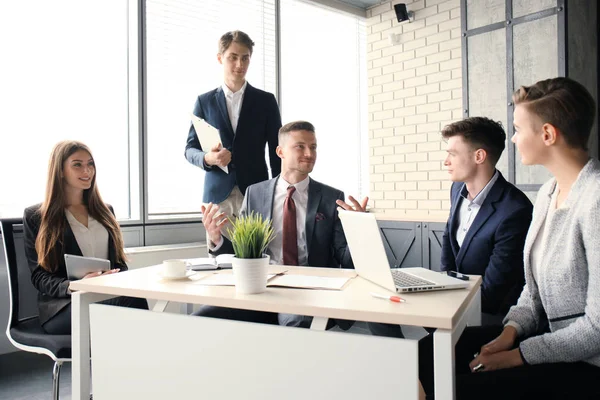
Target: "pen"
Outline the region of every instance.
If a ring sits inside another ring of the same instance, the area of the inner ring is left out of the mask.
[[[393,296],[379,294],[371,292],[371,294],[373,297],[387,300],[391,300],[390,301],[399,303],[406,302],[406,300],[398,296],[391,295]]]

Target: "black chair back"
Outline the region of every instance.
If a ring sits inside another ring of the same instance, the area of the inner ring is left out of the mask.
[[[0,220],[1,231],[6,261],[8,282],[9,284],[9,292],[11,304],[9,327],[12,328],[19,320],[19,275],[17,265],[17,256],[15,243],[14,230],[15,226],[22,225],[23,222],[21,218],[10,218]]]

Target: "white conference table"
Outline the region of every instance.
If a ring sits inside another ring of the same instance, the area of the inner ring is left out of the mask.
[[[399,355],[417,356],[416,341],[394,339],[325,331],[328,319],[332,318],[437,328],[434,334],[434,379],[437,399],[455,399],[454,347],[466,325],[479,325],[481,316],[480,295],[481,276],[471,276],[469,289],[402,294],[407,302],[399,304],[371,297],[370,292],[385,293],[384,289],[356,275],[354,270],[303,267],[271,266],[270,273],[285,271],[289,274],[341,277],[346,276],[353,277],[341,291],[279,288],[268,287],[265,293],[254,295],[239,295],[232,286],[205,286],[191,280],[168,281],[159,279],[160,265],[105,276],[72,282],[70,286],[72,293],[72,393],[75,400],[88,399],[90,391],[90,315],[97,320],[97,333],[92,329],[91,348],[103,355],[92,359],[94,370],[94,397],[102,392],[103,378],[96,382],[96,370],[130,362],[133,370],[139,369],[130,355],[126,361],[123,354],[140,345],[139,363],[155,362],[143,350],[143,346],[154,346],[158,343],[165,343],[176,351],[178,342],[164,337],[191,335],[190,330],[202,330],[203,334],[190,337],[211,337],[210,331],[220,332],[213,340],[228,337],[229,343],[242,345],[246,335],[253,335],[258,344],[262,339],[280,343],[282,339],[298,342],[300,347],[307,342],[307,351],[317,348],[317,356],[327,360],[326,353],[330,351],[332,357],[345,358],[344,348],[336,349],[336,342],[354,348],[356,356],[374,364],[380,361],[383,372],[386,361],[395,368],[403,368],[410,379],[418,377],[416,360],[410,360],[404,367],[397,362]],[[163,313],[168,302],[200,304],[261,311],[306,315],[314,317],[310,330]],[[135,310],[92,304],[116,296],[129,296],[158,300],[152,311]],[[278,355],[263,351],[258,353],[264,365],[269,365],[269,357],[274,357],[272,363],[287,350],[285,346],[278,349]],[[118,337],[114,345],[94,348],[95,341],[102,342],[103,337]],[[112,355],[122,360],[105,360],[118,342],[125,346]],[[308,353],[311,371],[322,364]],[[213,350],[210,346],[203,348],[208,361]],[[249,347],[247,343],[239,350],[232,345],[232,351],[245,352]],[[365,347],[370,346],[386,350],[369,352]],[[129,333],[140,336],[127,343]],[[189,348],[182,347],[181,354],[185,358]],[[371,370],[355,371],[360,376]],[[109,310],[107,315],[100,317],[102,310]],[[237,358],[233,370],[239,361],[240,369],[243,361]],[[414,342],[410,347],[402,347],[404,343]],[[293,357],[302,358],[302,354],[294,353]],[[170,358],[168,352],[160,357]],[[215,272],[200,272],[197,274],[210,274]],[[213,358],[218,361],[220,357],[218,353]],[[161,329],[173,329],[161,333]]]

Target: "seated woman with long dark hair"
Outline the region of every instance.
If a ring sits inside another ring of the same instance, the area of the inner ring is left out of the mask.
[[[45,198],[43,203],[29,207],[24,212],[24,224],[25,250],[31,272],[31,280],[34,286],[39,292],[38,301],[40,322],[47,333],[54,334],[71,334],[71,296],[65,263],[64,255],[68,254],[106,259],[111,261],[111,270],[104,272],[90,273],[83,279],[127,270],[126,259],[122,235],[111,206],[103,202],[96,184],[96,168],[90,149],[82,143],[74,141],[64,141],[55,145],[50,158]],[[137,298],[117,297],[102,303],[142,309],[148,309],[147,300]]]

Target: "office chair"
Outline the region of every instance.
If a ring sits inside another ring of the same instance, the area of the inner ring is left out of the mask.
[[[17,255],[14,237],[14,227],[23,223],[22,219],[16,218],[0,220],[2,237],[4,246],[9,285],[10,308],[6,334],[11,343],[17,348],[24,351],[47,355],[54,361],[53,374],[53,400],[59,400],[59,377],[62,364],[71,361],[71,335],[50,335],[45,332],[40,324],[38,316],[19,318],[19,287],[23,288],[24,284],[30,284],[28,279],[19,283],[19,270],[22,275],[30,276],[28,265],[17,266]]]

